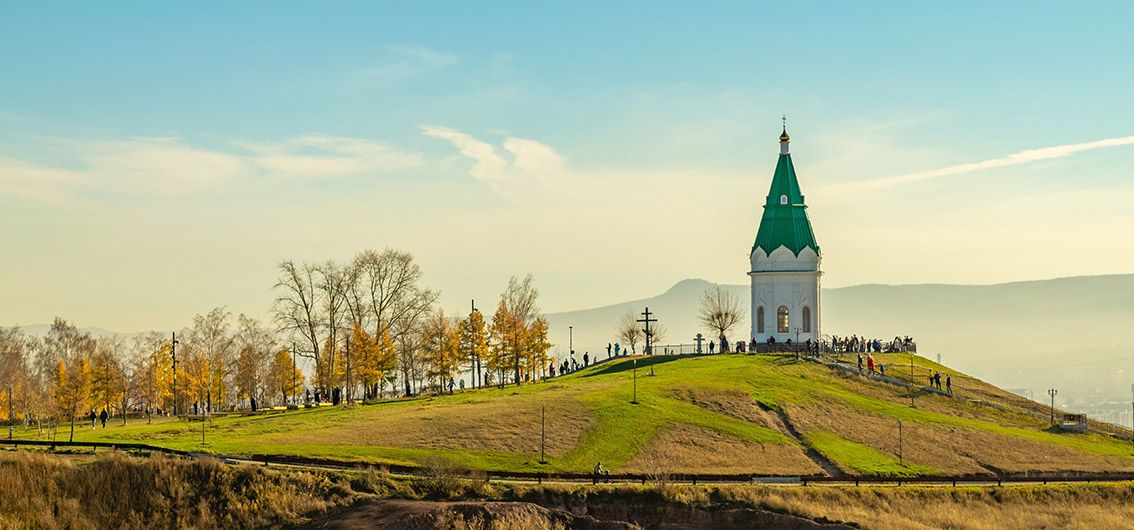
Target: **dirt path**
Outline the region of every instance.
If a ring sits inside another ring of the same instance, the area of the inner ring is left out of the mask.
[[[841,468],[834,462],[818,451],[808,445],[805,441],[802,435],[796,428],[787,414],[783,411],[768,407],[761,403],[756,402],[760,409],[770,413],[778,429],[784,434],[792,437],[798,441],[804,449],[805,455],[809,458],[817,465],[822,468],[827,475],[835,477],[844,476],[845,474]]]

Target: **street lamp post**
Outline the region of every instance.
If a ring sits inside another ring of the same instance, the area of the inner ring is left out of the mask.
[[[292,400],[293,404],[297,404],[296,395],[295,396],[296,386],[296,374],[297,368],[296,351],[297,349],[295,341],[292,346],[293,361],[293,365],[292,376],[293,383],[291,389],[292,396]]]
[[[636,358],[632,360],[633,364],[633,400],[630,402],[633,404],[638,404],[636,397],[636,376],[637,360]]]
[[[176,346],[179,342],[176,338],[176,333],[172,332],[171,349],[172,364],[173,376],[173,395],[174,393],[173,407],[174,417],[177,417],[178,413],[177,375],[177,366],[178,362],[176,356]]]
[[[1050,421],[1053,426],[1055,425],[1054,416],[1054,401],[1055,397],[1058,393],[1057,389],[1051,388],[1053,389],[1048,389],[1048,393],[1051,399],[1051,406]]]
[[[575,366],[574,358],[573,339],[573,326],[569,326],[569,357],[571,361],[571,366],[573,370]]]
[[[540,464],[546,464],[547,462],[545,456],[545,412],[546,406],[541,404],[541,453]]]

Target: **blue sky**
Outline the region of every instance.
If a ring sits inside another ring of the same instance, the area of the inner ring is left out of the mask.
[[[414,252],[449,308],[463,308],[468,298],[493,299],[511,274],[534,273],[547,310],[585,307],[651,295],[688,276],[739,284],[775,159],[780,114],[788,114],[793,154],[823,250],[827,285],[928,282],[979,283],[1129,270],[1134,252],[1114,243],[1133,228],[1131,170],[1134,160],[1134,41],[1128,27],[1134,4],[1045,2],[507,3],[151,3],[8,5],[0,22],[0,194],[0,273],[11,280],[0,322],[39,323],[56,314],[120,330],[175,326],[215,305],[265,315],[279,259],[348,259],[359,248],[393,246]]]

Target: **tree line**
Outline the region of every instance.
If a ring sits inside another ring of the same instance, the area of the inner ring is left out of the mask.
[[[549,363],[548,323],[537,305],[538,294],[531,276],[510,279],[489,320],[477,309],[460,318],[449,317],[438,304],[438,292],[423,285],[423,273],[408,252],[364,250],[347,262],[298,263],[289,259],[280,263],[269,324],[243,314],[234,316],[222,306],[194,317],[192,325],[174,334],[150,332],[129,337],[96,337],[57,317],[44,337],[34,337],[17,328],[0,328],[0,390],[7,395],[0,419],[46,428],[67,423],[72,428],[92,411],[104,410],[124,422],[128,413],[139,412],[145,415],[229,410],[246,407],[279,405],[305,399],[309,390],[325,396],[337,393],[348,401],[380,399],[397,394],[446,389],[454,377],[467,369],[473,386],[517,384],[542,378]],[[306,379],[297,360],[308,359],[313,371]]]

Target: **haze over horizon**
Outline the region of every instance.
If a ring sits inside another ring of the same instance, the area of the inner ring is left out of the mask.
[[[726,285],[746,282],[747,260],[776,158],[781,114],[787,114],[793,157],[823,256],[824,286],[931,283],[978,284],[1131,272],[1134,248],[1116,243],[1116,234],[1133,232],[1134,102],[1118,87],[1134,85],[1134,61],[1128,24],[1134,5],[1109,3],[1002,5],[834,5],[816,2],[730,6],[727,13],[688,16],[686,5],[577,3],[568,6],[390,6],[361,3],[269,9],[270,3],[132,4],[128,10],[59,5],[11,5],[0,24],[0,136],[0,270],[5,280],[0,323],[41,323],[56,316],[117,330],[166,329],[223,304],[233,311],[266,317],[280,260],[348,260],[361,249],[391,247],[414,254],[447,310],[464,311],[470,299],[495,302],[510,275],[534,274],[545,312],[581,309],[661,293],[680,278],[697,277]]]

